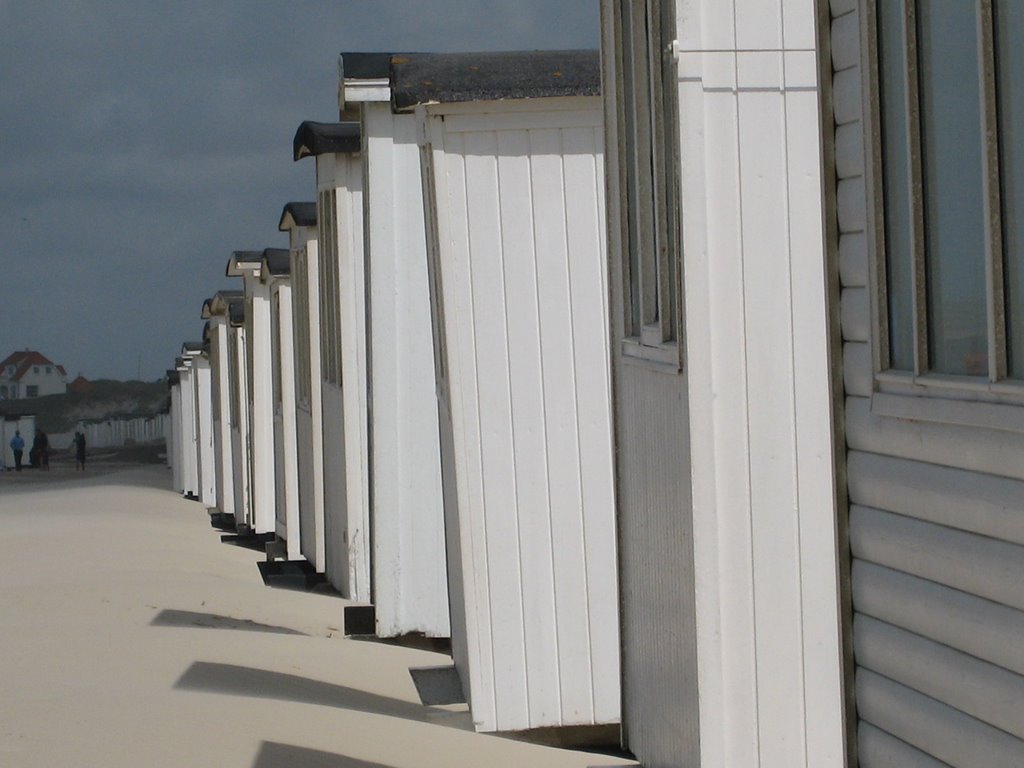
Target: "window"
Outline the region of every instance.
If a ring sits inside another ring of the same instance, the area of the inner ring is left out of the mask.
[[[38,396],[38,389],[39,389],[37,385],[27,385],[26,387],[25,394],[26,398],[33,398]]]
[[[340,315],[340,289],[338,256],[337,201],[336,190],[322,190],[318,196],[319,262],[319,295],[320,299],[319,316],[322,375],[324,380],[341,386]]]
[[[876,27],[881,144],[877,161],[881,179],[880,276],[883,282],[882,368],[923,378],[921,383],[948,377],[973,378],[994,384],[1007,379],[1024,380],[1024,147],[1024,78],[1024,50],[1014,43],[1024,35],[1024,4],[1018,0],[877,0]]]
[[[48,376],[49,375],[52,373],[51,366],[46,366],[45,368],[45,372]]]
[[[33,366],[33,372],[36,376],[37,375],[40,373],[40,369],[39,366]]]
[[[667,0],[616,1],[616,69],[619,93],[618,132],[621,138],[619,176],[625,202],[622,215],[625,324],[624,353],[658,361],[679,364],[679,269],[680,251],[677,101],[678,79],[672,46],[675,33],[674,2]]]

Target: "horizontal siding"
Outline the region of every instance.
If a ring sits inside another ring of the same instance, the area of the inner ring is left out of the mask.
[[[889,417],[873,406],[875,361],[872,345],[878,334],[872,295],[874,216],[869,162],[877,148],[865,145],[865,89],[862,4],[851,0],[832,0],[833,111],[836,125],[835,163],[839,261],[848,455],[847,471],[852,568],[859,764],[906,768],[997,768],[1024,765],[1024,600],[1024,443],[1017,432],[952,423],[956,406],[932,401],[918,419]]]

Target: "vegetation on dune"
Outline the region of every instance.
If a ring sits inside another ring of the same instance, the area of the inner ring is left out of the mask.
[[[36,416],[37,427],[47,432],[58,433],[73,431],[80,421],[95,421],[113,418],[130,418],[154,415],[166,409],[168,404],[168,391],[165,379],[153,382],[102,380],[94,380],[88,392],[71,392],[28,399],[0,400],[0,416],[24,414]]]

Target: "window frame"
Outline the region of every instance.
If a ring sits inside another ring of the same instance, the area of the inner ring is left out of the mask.
[[[973,0],[977,24],[981,102],[980,106],[983,210],[985,233],[986,334],[988,367],[985,375],[975,376],[937,372],[930,369],[927,280],[928,272],[925,227],[917,7],[920,0],[903,0],[904,46],[903,75],[906,79],[906,106],[900,117],[906,121],[911,213],[910,231],[913,370],[892,369],[886,236],[884,142],[882,122],[879,0],[866,0],[866,69],[869,79],[864,106],[866,180],[869,186],[867,234],[870,252],[872,305],[874,388],[878,393],[950,400],[973,400],[983,403],[1024,405],[1024,379],[1008,377],[1007,317],[1002,218],[1000,148],[1004,141],[999,129],[998,88],[993,0]],[[917,405],[902,409],[889,397],[883,410],[890,416],[919,413]],[[987,141],[986,136],[996,136],[996,141]]]
[[[674,0],[615,0],[614,9],[615,71],[617,98],[617,169],[622,203],[617,224],[621,231],[622,309],[623,334],[619,342],[623,357],[682,370],[682,267],[680,158],[678,112],[678,72],[673,45],[676,35]],[[633,88],[641,72],[640,88]]]

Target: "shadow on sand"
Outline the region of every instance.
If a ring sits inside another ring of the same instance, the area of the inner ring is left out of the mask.
[[[417,704],[349,687],[284,673],[229,664],[195,661],[174,685],[178,689],[261,698],[333,707],[418,721],[428,721],[428,711]]]
[[[305,768],[390,768],[382,764],[360,760],[343,755],[274,742],[263,741],[252,768],[294,768],[299,765]]]
[[[307,636],[303,633],[289,628],[259,623],[250,620],[240,619],[209,613],[172,609],[165,609],[156,615],[151,622],[151,626],[201,628],[236,630],[277,634],[296,635]]]

